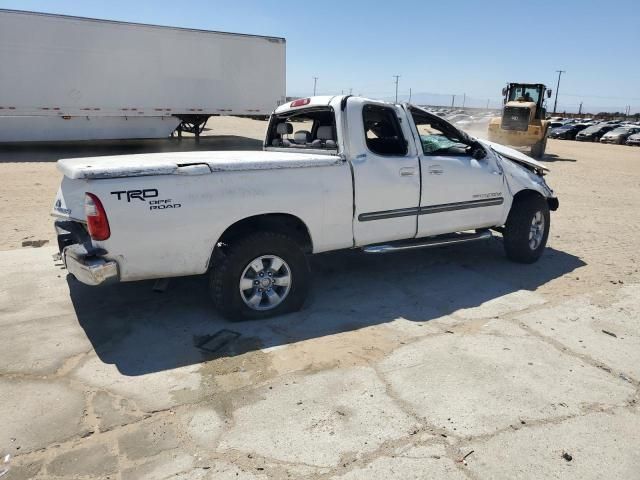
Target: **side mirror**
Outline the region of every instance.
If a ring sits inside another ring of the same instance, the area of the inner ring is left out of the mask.
[[[547,92],[547,97],[550,98],[551,98],[552,94],[552,89],[547,89],[546,94]]]
[[[507,89],[505,86],[502,90],[502,95],[504,98],[507,94]]]

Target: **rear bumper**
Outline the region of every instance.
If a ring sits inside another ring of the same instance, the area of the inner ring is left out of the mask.
[[[88,234],[82,225],[77,221],[55,220],[55,227],[58,238],[58,244],[61,257],[69,273],[73,275],[77,280],[87,285],[94,286],[115,282],[119,280],[119,272],[117,262],[104,257],[108,253],[103,249],[94,247]]]
[[[117,263],[115,261],[106,259],[99,256],[91,255],[87,255],[83,247],[79,245],[72,245],[63,250],[62,257],[68,271],[80,282],[92,286],[97,286],[118,281],[119,275]]]

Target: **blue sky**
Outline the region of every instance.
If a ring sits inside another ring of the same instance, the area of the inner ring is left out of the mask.
[[[0,0],[0,7],[205,29],[281,36],[287,38],[287,90],[289,95],[309,95],[313,87],[313,76],[318,76],[318,93],[338,93],[342,91],[382,98],[393,97],[395,87],[392,75],[400,74],[399,95],[406,99],[411,88],[415,98],[438,99],[449,103],[452,94],[456,95],[456,104],[461,104],[463,94],[467,95],[467,105],[485,105],[487,100],[498,107],[501,87],[508,81],[525,81],[545,83],[555,89],[557,69],[567,70],[562,78],[558,110],[572,111],[583,101],[585,110],[593,112],[608,109],[622,110],[628,105],[640,112],[640,9],[637,1],[542,1],[538,2],[476,1],[439,2],[431,1],[289,1],[253,0],[217,1],[194,0],[181,2],[158,0]]]

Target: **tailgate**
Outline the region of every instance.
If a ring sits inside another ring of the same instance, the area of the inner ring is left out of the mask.
[[[86,190],[86,182],[82,180],[74,180],[64,176],[57,193],[51,213],[51,215],[60,218],[85,222],[86,220],[84,210],[84,197]]]

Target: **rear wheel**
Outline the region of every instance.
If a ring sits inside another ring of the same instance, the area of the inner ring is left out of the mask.
[[[538,195],[534,194],[518,200],[513,204],[503,231],[504,245],[506,254],[509,259],[521,263],[534,263],[542,254],[546,245],[549,233],[550,223],[549,207],[546,200]]]
[[[222,315],[231,320],[244,320],[265,318],[299,310],[302,306],[308,292],[309,278],[309,269],[305,254],[295,240],[286,235],[270,232],[258,232],[239,239],[218,254],[210,274],[210,290],[215,306]]]

